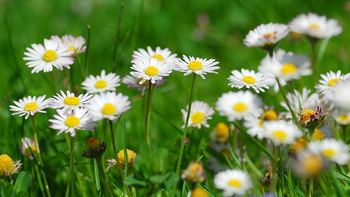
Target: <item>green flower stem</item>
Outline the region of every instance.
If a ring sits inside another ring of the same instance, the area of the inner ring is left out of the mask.
[[[309,196],[307,194],[306,179],[305,177],[302,177],[301,180],[302,189],[305,197]]]
[[[239,145],[240,147],[240,151],[241,163],[241,167],[243,171],[244,168],[244,164],[243,160],[244,156],[244,145],[243,147],[244,143],[244,136],[243,132],[241,132],[239,133],[240,139]],[[242,120],[240,121],[239,122],[240,125],[243,129],[243,120]]]
[[[43,165],[43,164],[42,160],[39,146],[37,136],[35,125],[35,116],[31,116],[31,120],[32,124],[33,132],[34,139],[37,150],[39,160],[42,165]],[[44,183],[46,192],[48,197],[52,197],[51,196],[48,184],[45,173],[43,172],[45,171],[41,171],[43,178]]]
[[[323,178],[322,175],[319,175],[318,178],[321,188],[326,195],[324,196],[328,196],[329,191],[328,188],[327,184],[325,183]]]
[[[67,87],[68,91],[72,92],[73,88],[71,81],[70,74],[70,69],[66,69],[67,81]]]
[[[343,142],[346,143],[347,143],[346,139],[346,135],[347,125],[342,125],[341,128],[342,126],[343,134]]]
[[[90,41],[90,30],[91,26],[89,25],[87,25],[87,37],[86,41],[87,39],[86,43],[85,62],[85,78],[87,77],[88,73],[88,56]]]
[[[71,197],[74,197],[74,168],[74,137],[70,137],[70,147],[69,145],[70,153],[70,172],[69,176],[70,182]]]
[[[275,180],[277,176],[277,163],[273,163],[271,175],[270,190],[271,191],[273,192],[277,189],[273,186],[275,186]],[[278,161],[279,149],[279,147],[275,146],[274,147],[273,157],[275,161]]]
[[[82,79],[83,82],[85,78],[85,77],[83,68],[81,62],[79,55],[77,51],[75,51],[76,56],[78,61],[79,66]]]
[[[314,134],[316,127],[311,127],[310,129],[309,127],[310,141],[314,141]]]
[[[107,179],[102,165],[102,161],[100,157],[99,158],[95,158],[98,165],[99,170],[104,182],[105,186],[107,189],[110,197],[114,197],[114,196],[110,187]]]
[[[311,61],[313,73],[314,84],[316,85],[318,81],[317,80],[318,76],[317,75],[317,66],[316,68],[317,63],[316,48],[316,44],[318,39],[314,39],[310,38],[309,41],[311,46],[312,54]]]
[[[198,153],[196,157],[197,158],[199,158],[201,154],[202,148],[205,138],[206,134],[205,129],[203,126],[200,130],[202,131],[202,134],[200,138],[201,138],[200,142],[198,148],[199,146],[198,151]]]
[[[122,182],[124,183],[125,178],[123,172],[118,158],[118,154],[116,149],[115,142],[113,127],[113,124],[111,120],[109,120],[110,125],[111,135],[113,147],[113,149],[116,161],[117,161],[117,168],[119,172],[121,177],[122,177]],[[129,188],[125,184],[126,189],[129,195],[130,191]]]
[[[178,175],[180,174],[181,164],[182,159],[184,150],[184,140],[185,142],[187,132],[188,124],[190,116],[192,102],[194,86],[195,82],[196,75],[197,74],[193,73],[192,83],[191,87],[190,98],[188,107],[186,120],[185,125],[184,131],[183,133],[181,145],[180,152],[179,156],[176,170],[176,174]],[[176,183],[173,188],[173,192],[174,194],[176,187]]]
[[[309,184],[309,197],[313,197],[313,192],[314,180],[315,179],[311,178]]]
[[[151,113],[152,98],[153,96],[154,86],[149,80],[149,85],[148,96],[146,112],[145,125],[145,142],[151,147],[149,136],[149,128]]]
[[[55,79],[54,74],[54,70],[53,69],[51,73],[52,75],[53,86],[54,94],[58,93],[57,92],[56,90]]]
[[[284,196],[284,189],[285,179],[284,170],[283,157],[282,148],[279,148],[280,164],[280,170],[281,168],[280,172],[281,176],[280,175],[281,179],[282,184],[281,182],[281,188],[282,196]]]
[[[124,4],[121,4],[121,6],[119,14],[118,25],[115,41],[113,52],[113,59],[114,63],[113,66],[113,70],[115,71],[117,64],[117,55],[116,53],[118,44],[118,40],[120,29],[122,17],[123,12]]]
[[[34,160],[31,160],[32,168],[35,172],[37,179],[38,179],[39,187],[41,191],[43,196],[46,196],[43,185],[42,186],[42,182],[39,169],[38,170],[38,165],[35,164]]]

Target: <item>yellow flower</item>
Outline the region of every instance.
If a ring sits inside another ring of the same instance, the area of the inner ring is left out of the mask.
[[[324,139],[325,136],[324,135],[319,129],[315,129],[314,132],[313,136],[314,134],[314,139],[316,142],[316,140],[320,141]],[[308,134],[307,138],[310,142],[310,134]]]
[[[300,153],[304,151],[305,150],[308,143],[308,142],[303,139],[304,138],[299,138],[299,139],[295,141],[295,142],[290,148],[290,152],[291,154]]]
[[[195,188],[191,193],[190,197],[209,197],[208,193],[206,192],[207,191],[201,188]]]
[[[14,162],[11,157],[10,158],[7,154],[3,154],[1,155],[0,156],[0,176],[10,176],[15,173],[18,173],[20,168],[22,164],[18,161]]]
[[[205,180],[205,171],[201,163],[199,163],[192,161],[186,169],[182,172],[181,177],[181,178],[191,182],[196,183],[204,182]]]
[[[137,155],[136,153],[131,150],[127,149],[128,165],[128,167],[131,167],[133,164],[134,160]],[[117,156],[120,164],[123,167],[121,168],[125,168],[125,161],[124,154],[124,150],[121,150],[118,154]]]

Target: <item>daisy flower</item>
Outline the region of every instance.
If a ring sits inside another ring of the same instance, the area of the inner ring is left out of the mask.
[[[142,79],[143,78],[139,78],[128,75],[126,75],[122,80],[121,82],[126,85],[127,85],[128,88],[137,88],[138,91],[142,91],[141,92],[142,97],[145,93],[145,92],[149,87],[149,80],[146,80],[144,83],[140,84],[139,83]],[[155,88],[159,88],[162,84],[163,86],[166,81],[168,81],[164,78],[160,80],[157,80],[155,84]]]
[[[349,80],[339,81],[338,81],[334,87],[330,89],[329,90],[324,96],[325,96],[325,98],[332,102],[337,106],[345,110],[350,110],[350,101],[349,103],[350,97],[350,80],[348,79]]]
[[[69,51],[69,46],[65,45],[59,46],[59,44],[52,40],[44,39],[44,46],[41,44],[33,44],[31,45],[33,49],[29,48],[26,48],[28,52],[24,52],[25,56],[29,56],[22,59],[30,61],[25,64],[30,68],[35,67],[30,73],[37,73],[43,70],[45,72],[50,72],[53,70],[53,66],[60,70],[63,70],[63,66],[70,68],[69,65],[74,64],[74,60],[71,56],[75,53],[73,51]]]
[[[62,36],[62,40],[59,36],[55,35],[51,36],[51,40],[55,41],[55,42],[59,43],[59,46],[66,45],[70,46],[70,48],[69,50],[74,52],[73,56],[77,54],[74,53],[81,53],[86,51],[86,46],[84,46],[85,42],[85,38],[81,37],[83,36],[76,37],[73,35],[69,35],[65,34],[67,35]]]
[[[107,93],[102,92],[102,93],[94,95],[95,96],[91,99],[86,107],[89,111],[91,116],[94,121],[98,121],[103,119],[105,118],[110,120],[111,121],[117,119],[120,115],[126,111],[131,108],[130,105],[131,102],[129,101],[127,96],[125,96],[120,93],[117,96],[115,92],[105,92]]]
[[[328,139],[328,138],[321,141],[313,141],[309,143],[308,149],[312,152],[316,154],[321,154],[325,157],[331,161],[336,163],[340,165],[344,165],[348,162],[350,157],[349,154],[349,149],[348,145],[342,142],[335,139]]]
[[[224,171],[223,171],[216,174],[214,178],[214,183],[215,187],[219,189],[224,190],[224,195],[227,196],[233,196],[234,194],[243,195],[250,189],[254,186],[251,179],[247,173],[241,170],[235,169],[229,169]]]
[[[148,46],[147,49],[147,51],[143,49],[138,49],[138,51],[134,51],[132,56],[132,60],[131,63],[135,63],[135,61],[139,60],[143,61],[144,60],[150,60],[153,58],[157,59],[157,61],[164,61],[162,62],[169,64],[172,68],[175,64],[175,60],[176,61],[179,59],[175,56],[177,56],[177,54],[171,54],[171,52],[168,48],[162,49],[158,46],[154,52],[150,46]]]
[[[63,108],[63,111],[68,110],[73,110],[80,107],[83,107],[88,101],[88,100],[93,96],[87,93],[85,94],[81,94],[77,97],[75,97],[75,94],[68,91],[67,92],[67,96],[61,89],[61,95],[57,93],[57,96],[52,96],[54,97],[49,104],[50,108],[56,109],[59,108]]]
[[[263,122],[263,126],[265,130],[265,137],[269,139],[271,139],[275,146],[283,145],[288,144],[293,144],[296,140],[298,138],[302,136],[303,134],[293,122],[277,121],[266,121],[268,122]]]
[[[192,103],[189,121],[188,122],[188,126],[197,127],[198,127],[200,130],[202,125],[208,128],[210,126],[206,123],[208,119],[212,119],[211,115],[212,115],[215,113],[212,107],[208,106],[210,105],[202,101],[194,101]],[[182,119],[186,124],[186,119],[188,111],[187,112],[189,106],[187,104],[186,109],[187,110],[181,109],[182,115]],[[185,128],[185,125],[183,125],[182,128]]]
[[[289,29],[288,25],[278,23],[274,23],[270,22],[269,24],[262,24],[257,27],[253,30],[250,30],[246,37],[243,41],[246,46],[251,47],[259,47],[265,49],[265,48],[272,49],[278,44],[278,42],[288,35],[289,31]]]
[[[311,74],[313,70],[309,69],[311,62],[308,56],[301,54],[295,54],[291,52],[286,53],[284,50],[280,49],[276,51],[278,52],[274,52],[272,58],[268,55],[261,61],[261,65],[258,68],[259,72],[264,75],[269,77],[280,78],[285,80],[290,81],[294,79],[298,79],[302,76],[306,76]]]
[[[302,14],[293,19],[292,20],[289,25],[291,31],[307,35],[308,36],[320,39],[328,38],[339,35],[342,31],[342,29],[339,25],[337,21],[334,19],[328,19],[324,16],[319,16],[313,13],[308,13],[308,15]]]
[[[20,116],[22,116],[26,115],[25,118],[26,120],[29,116],[29,115],[33,116],[38,112],[45,113],[47,112],[42,110],[46,108],[49,106],[47,106],[50,101],[50,99],[44,100],[46,96],[47,95],[44,95],[37,98],[35,97],[37,96],[31,97],[32,96],[25,97],[17,102],[18,101],[14,101],[14,103],[18,106],[10,105],[10,109],[11,111],[15,111],[17,112],[10,114],[12,115],[16,115],[20,114]]]
[[[208,73],[213,73],[217,74],[216,70],[220,68],[219,66],[214,66],[220,63],[218,62],[216,62],[215,59],[209,59],[209,60],[201,58],[195,58],[191,56],[188,57],[184,55],[183,56],[184,61],[180,60],[177,62],[178,66],[178,68],[177,70],[181,72],[185,72],[184,76],[186,76],[192,73],[194,73],[201,76],[204,80],[205,78],[205,76],[204,75]]]
[[[295,114],[299,120],[297,121],[304,127],[320,127],[324,123],[324,119],[326,115],[330,114],[333,109],[333,105],[329,104],[329,102],[325,99],[320,99],[318,94],[316,92],[308,97],[310,90],[303,88],[303,93],[301,94],[296,90],[294,90],[294,94],[288,93],[287,98],[290,103],[292,109]],[[281,102],[282,106],[289,111],[286,118],[291,118],[292,116],[291,112],[290,112],[288,107],[285,102]]]
[[[262,124],[263,120],[259,117],[253,116],[247,116],[245,119],[244,126],[248,128],[247,131],[247,133],[251,135],[252,137],[257,136],[258,139],[262,140],[265,136],[264,132],[265,132]]]
[[[70,133],[71,137],[74,137],[76,133],[76,129],[79,130],[84,130],[95,131],[95,127],[98,126],[96,123],[92,122],[87,110],[82,108],[76,108],[76,109],[71,112],[73,113],[68,113],[62,110],[58,109],[57,110],[58,115],[54,115],[54,119],[49,119],[49,122],[51,122],[50,128],[55,129],[53,130],[58,130],[60,131],[56,134],[58,135],[64,132],[66,133]]]
[[[134,151],[127,149],[127,155],[128,161],[127,166],[132,168],[134,160],[137,155]],[[125,162],[124,153],[124,149],[122,149],[117,155],[119,163],[124,170],[125,167]],[[116,168],[118,165],[118,161],[117,163],[116,159],[108,159],[105,161],[109,162],[106,171],[113,167]]]
[[[196,161],[191,161],[188,167],[182,172],[181,177],[183,179],[193,183],[199,183],[204,182],[206,178],[206,174],[204,169],[202,163],[194,162]]]
[[[35,155],[37,155],[38,151],[36,147],[35,142],[34,140],[27,137],[23,138],[21,138],[21,144],[19,148],[22,154],[27,157],[31,160],[33,160],[34,159],[30,151],[29,147],[29,145]]]
[[[331,71],[325,74],[327,75],[321,74],[321,76],[323,80],[319,80],[320,84],[316,85],[315,87],[318,93],[319,92],[323,94],[326,94],[328,90],[334,86],[337,82],[348,79],[350,77],[350,73],[344,75],[343,73],[342,75],[340,70],[338,70],[337,73],[335,73],[332,71]]]
[[[96,77],[91,75],[82,82],[82,85],[85,86],[81,88],[85,90],[89,93],[97,93],[107,91],[115,91],[115,88],[119,86],[120,86],[120,77],[114,73],[109,73],[107,76],[105,70],[102,70],[101,72],[101,76],[96,76]]]
[[[332,113],[332,114],[334,118],[337,122],[338,124],[343,125],[349,125],[350,123],[350,111],[346,110],[339,109],[335,109]]]
[[[229,126],[222,122],[219,122],[216,126],[213,132],[210,133],[209,136],[212,140],[220,142],[226,142],[229,138],[229,133],[230,129]],[[231,130],[232,132],[235,128],[234,125],[231,125]]]
[[[147,59],[139,60],[135,60],[131,68],[137,72],[130,72],[131,75],[138,78],[142,78],[142,80],[138,84],[142,84],[148,80],[153,84],[155,84],[157,80],[162,80],[164,76],[169,76],[169,75],[172,71],[171,65],[162,61],[158,61],[157,59],[153,58],[149,60]]]
[[[20,163],[20,160],[16,161],[12,161],[14,160],[9,156],[7,154],[4,154],[0,155],[0,177],[5,176],[9,177],[13,174],[15,173],[19,173],[19,169],[21,168],[22,163]]]
[[[244,91],[234,92],[230,92],[222,94],[222,95],[218,100],[216,103],[216,110],[220,112],[218,113],[222,116],[227,116],[229,121],[240,120],[241,120],[249,115],[253,115],[257,116],[257,115],[261,114],[262,109],[259,107],[263,104],[261,100],[258,96],[254,94],[249,91]]]
[[[268,85],[269,83],[266,76],[263,75],[259,73],[255,73],[254,69],[250,71],[242,68],[240,73],[238,70],[233,70],[232,73],[234,75],[232,75],[228,78],[231,83],[227,84],[232,87],[236,87],[240,89],[244,87],[249,88],[253,88],[258,94],[259,92],[260,91],[264,92],[266,91],[262,88],[269,89]]]
[[[295,156],[291,157],[290,166],[291,170],[296,173],[300,176],[305,177],[315,177],[319,175],[327,166],[327,162],[320,154],[316,154],[307,150],[302,152],[295,154]]]

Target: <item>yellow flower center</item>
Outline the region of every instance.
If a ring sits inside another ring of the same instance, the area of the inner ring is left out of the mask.
[[[205,118],[204,113],[201,112],[198,112],[194,113],[191,117],[191,119],[192,123],[197,124],[201,123]]]
[[[229,128],[225,123],[221,122],[219,123],[218,123],[215,130],[216,134],[216,135],[221,136],[225,136],[229,134],[228,131],[229,133]]]
[[[310,29],[320,29],[319,25],[316,23],[311,23],[309,26]]]
[[[14,166],[12,158],[5,154],[1,154],[3,155],[0,155],[0,176],[10,176],[15,169],[15,166]]]
[[[24,106],[24,110],[27,111],[34,111],[38,109],[39,108],[36,102],[30,102],[32,103],[28,103]]]
[[[281,141],[284,141],[287,136],[285,132],[283,131],[275,131],[273,134],[274,138],[276,138]]]
[[[306,147],[307,143],[308,142],[303,139],[304,138],[299,138],[290,148],[290,152],[293,154],[296,153],[300,153],[304,151]]]
[[[133,163],[135,156],[136,158],[136,153],[131,150],[127,149],[128,165],[129,166],[131,166]],[[125,167],[125,163],[124,150],[121,150],[117,155],[119,162],[124,169]]]
[[[247,106],[243,103],[238,103],[236,104],[235,104],[233,108],[235,111],[242,112],[246,110],[247,110]]]
[[[198,163],[192,163],[189,167],[189,169],[188,170],[192,173],[197,173],[197,171],[201,172],[204,171],[203,166]]]
[[[147,80],[142,84],[140,85],[144,86],[149,86],[149,80]],[[137,82],[138,85],[140,81],[144,79],[142,78],[138,78],[136,82]]]
[[[282,65],[283,67],[281,71],[283,74],[292,74],[296,72],[297,72],[298,68],[292,63],[285,63]]]
[[[347,115],[340,115],[338,118],[339,121],[344,121],[349,122],[350,121],[350,117]]]
[[[152,58],[156,58],[158,60],[156,61],[160,61],[164,60],[164,57],[163,56],[159,54],[156,54],[152,56]]]
[[[265,111],[263,115],[263,119],[268,121],[277,120],[278,120],[278,116],[276,112],[272,110],[269,110]]]
[[[325,157],[330,158],[334,157],[336,155],[336,151],[329,149],[327,150],[325,150],[321,152]]]
[[[146,74],[150,76],[154,76],[158,74],[158,69],[157,68],[153,66],[149,66],[145,71]]]
[[[112,104],[110,103],[106,103],[108,104],[105,104],[102,110],[102,113],[105,115],[110,115],[114,114],[115,110],[116,112],[116,107]]]
[[[203,66],[201,62],[199,61],[192,61],[188,64],[188,68],[191,70],[195,70],[193,71],[200,70],[201,70]]]
[[[75,116],[69,116],[65,121],[65,125],[69,127],[74,127],[80,124],[80,122],[79,118],[78,118]]]
[[[67,97],[64,99],[64,103],[67,105],[72,105],[76,106],[80,104],[80,99],[76,97]]]
[[[334,79],[329,80],[328,85],[329,86],[333,86],[342,79],[336,78]]]
[[[318,156],[313,154],[305,158],[301,161],[301,166],[305,172],[311,176],[315,176],[322,170],[323,164],[322,159]]]
[[[324,134],[319,129],[315,129],[313,136],[314,134],[314,140],[319,140],[320,141],[324,138]],[[309,141],[310,139],[310,135],[309,133],[307,137],[308,139]]]
[[[229,181],[229,185],[235,187],[241,187],[241,182],[240,181],[236,179],[233,179]]]
[[[37,148],[34,146],[29,147],[31,148],[34,154],[37,154]],[[29,148],[26,148],[25,151],[28,156],[32,156],[32,155]]]
[[[70,49],[66,50],[68,51],[72,51],[75,52],[75,49],[73,45],[70,45]]]
[[[57,59],[57,53],[55,51],[51,50],[47,50],[42,57],[42,58],[44,61],[49,62],[53,61]]]
[[[92,151],[98,148],[100,144],[100,141],[93,137],[90,137],[86,142],[85,146],[90,150],[92,150]]]
[[[192,197],[209,197],[208,193],[206,192],[207,191],[201,188],[196,188],[192,191],[191,196]]]
[[[247,83],[250,84],[254,84],[256,82],[255,78],[254,78],[250,76],[244,76],[242,80]]]
[[[305,122],[311,119],[311,116],[315,115],[316,112],[312,110],[307,110],[303,109],[304,113],[303,111],[301,118],[299,119],[304,122]]]
[[[266,33],[262,36],[266,39],[268,38],[271,37],[269,38],[274,38],[274,34],[272,33]]]
[[[107,86],[107,82],[104,80],[100,80],[96,82],[95,85],[96,88],[99,89],[103,88]]]

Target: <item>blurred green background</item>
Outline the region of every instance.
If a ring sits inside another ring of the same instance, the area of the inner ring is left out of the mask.
[[[26,66],[23,54],[32,43],[43,43],[44,38],[49,38],[53,35],[61,36],[68,34],[86,37],[88,23],[91,27],[91,33],[89,57],[89,75],[99,75],[104,68],[108,74],[113,71],[113,49],[117,32],[119,12],[122,2],[124,6],[118,44],[118,57],[116,73],[122,77],[130,73],[130,63],[132,52],[139,48],[154,47],[168,48],[180,57],[184,54],[197,57],[212,58],[220,62],[219,74],[208,74],[206,81],[198,77],[196,81],[194,99],[204,101],[214,108],[215,103],[222,93],[238,90],[229,87],[227,78],[232,70],[244,68],[255,70],[266,53],[258,48],[248,48],[243,44],[243,40],[248,32],[262,23],[276,22],[288,24],[294,17],[302,13],[312,12],[338,20],[343,29],[342,34],[330,39],[322,61],[318,62],[318,73],[324,73],[341,69],[343,73],[349,72],[349,46],[350,42],[349,31],[350,1],[292,0],[276,1],[180,0],[175,1],[167,0],[130,0],[126,1],[98,0],[47,1],[43,0],[0,0],[0,7],[0,103],[0,154],[6,153],[15,159],[21,159],[24,163],[23,169],[30,171],[30,161],[17,150],[21,137],[33,138],[30,120],[10,115],[9,106],[14,101],[30,95],[51,97],[53,95],[51,73],[31,74],[31,69]],[[48,109],[48,113],[36,115],[38,133],[44,162],[59,184],[65,187],[69,168],[61,166],[69,164],[69,159],[61,151],[68,152],[64,135],[56,136],[57,131],[49,129],[48,119],[53,118],[54,110]],[[153,108],[180,127],[182,126],[181,111],[188,104],[191,80],[190,76],[184,77],[182,73],[174,71],[168,78],[166,84],[154,92]],[[136,89],[129,89],[123,84],[116,89],[133,100],[132,107],[126,115],[127,147],[138,152],[139,144],[144,141],[144,130],[141,105]],[[151,141],[154,148],[171,146],[181,134],[159,115],[153,113],[151,120]],[[101,123],[96,132],[79,131],[76,140],[76,153],[77,161],[91,162],[80,157],[85,141],[92,135],[106,140],[109,147],[104,158],[113,157],[109,128]],[[310,45],[304,37],[296,38],[289,34],[278,46],[284,50],[311,55]],[[282,99],[279,94],[271,90],[259,94],[267,105],[272,105],[281,110],[279,103]],[[64,83],[66,72],[54,69],[57,89],[66,90]],[[93,180],[84,170],[85,166],[78,172],[89,187],[84,189],[93,190]],[[220,117],[217,113],[208,121],[211,126],[206,132],[210,132],[219,121],[226,121],[226,117]],[[72,68],[73,80],[78,90],[81,79],[76,63]],[[117,124],[117,150],[122,149],[122,124]],[[300,79],[297,83],[312,88],[311,78]],[[185,155],[184,166],[191,160],[196,159]],[[117,175],[110,177],[111,181],[118,181]],[[85,53],[79,55],[84,64]],[[196,135],[197,130],[193,129],[189,133]],[[210,139],[206,139],[207,145]]]

